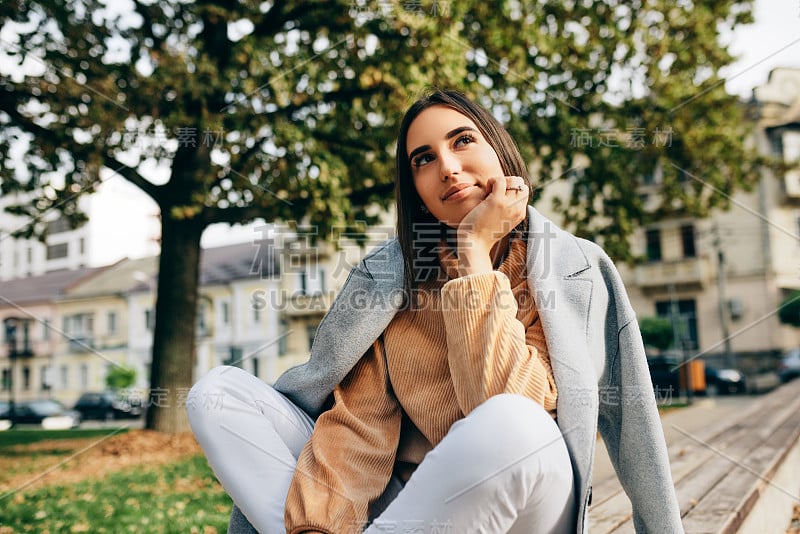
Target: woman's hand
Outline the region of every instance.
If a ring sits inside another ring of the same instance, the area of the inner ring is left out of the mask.
[[[523,178],[513,176],[501,176],[487,180],[487,195],[484,200],[469,212],[458,225],[457,232],[459,271],[462,276],[489,272],[493,271],[492,249],[525,218],[529,195],[529,190]]]

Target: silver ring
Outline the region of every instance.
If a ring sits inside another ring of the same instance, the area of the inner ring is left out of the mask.
[[[519,185],[517,186],[507,188],[507,191],[514,191],[519,192],[523,190],[523,186]]]

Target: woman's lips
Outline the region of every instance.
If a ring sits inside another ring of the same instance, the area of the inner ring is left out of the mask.
[[[471,193],[471,188],[478,186],[475,184],[461,184],[450,187],[446,192],[442,199],[443,202],[450,201],[454,201],[459,200],[467,196]]]

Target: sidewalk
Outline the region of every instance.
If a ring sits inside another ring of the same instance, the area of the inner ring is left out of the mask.
[[[693,404],[689,407],[672,410],[662,415],[662,423],[668,447],[685,440],[690,440],[679,429],[686,433],[693,434],[730,415],[739,412],[760,396],[754,395],[734,395],[708,398],[696,397]],[[602,439],[598,438],[596,449],[593,473],[593,484],[596,485],[608,478],[616,476],[612,466]]]

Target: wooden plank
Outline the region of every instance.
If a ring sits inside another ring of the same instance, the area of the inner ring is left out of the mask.
[[[711,455],[693,471],[677,481],[676,488],[682,515],[686,514],[736,466],[734,462],[743,460],[769,438],[800,406],[800,400],[796,396],[793,402],[786,402],[785,395],[775,395],[767,403],[758,403],[764,411],[760,417],[750,417],[738,420],[731,428],[734,434],[726,434],[728,438],[723,442],[715,440],[699,443],[698,446],[709,449],[703,456]],[[735,435],[736,439],[729,439]]]
[[[591,507],[588,519],[589,528],[587,532],[598,533],[603,533],[614,532],[628,520],[632,514],[632,507],[631,502],[624,491],[619,491],[612,497],[604,502],[602,506],[597,508]]]
[[[778,460],[792,444],[792,417],[800,413],[800,380],[795,384],[787,385],[757,399],[734,420],[724,421],[695,436],[696,440],[690,438],[670,447],[671,466],[682,515],[687,516],[694,510],[699,516],[707,505],[703,502],[706,496],[717,488],[727,487],[724,481],[736,469],[732,461],[719,454],[720,452],[733,458],[747,458],[754,451],[759,451],[758,467],[772,459],[773,469],[777,469]],[[602,533],[613,532],[617,534],[633,530],[630,503],[617,482],[616,488],[611,482],[604,482],[603,491],[614,492],[596,509],[590,508],[590,518],[595,517],[596,531]],[[697,522],[687,532],[697,533],[710,532],[719,533],[721,525],[720,517],[709,521]],[[729,516],[733,524],[740,524],[757,498],[757,494],[750,496],[751,501],[741,498],[736,506],[742,517]],[[771,434],[781,431],[780,437],[776,442]],[[785,446],[782,454],[777,448],[780,442]],[[764,443],[772,443],[773,447],[764,447]],[[714,518],[716,514],[710,513],[709,517]],[[758,480],[753,474],[750,479]]]
[[[703,531],[713,527],[718,528],[717,532],[728,534],[736,533],[760,496],[762,491],[800,438],[800,401],[794,405],[795,410],[770,437],[730,472],[723,482],[704,495],[695,510],[684,518],[684,524],[687,532]],[[780,488],[791,495],[796,495],[797,488]]]
[[[600,495],[607,495],[599,506],[592,505],[589,516],[591,532],[616,532],[631,522],[632,510],[631,502],[615,476],[593,489],[593,496]],[[716,456],[713,451],[695,441],[685,445],[682,449],[684,453],[671,463],[672,475],[675,482],[688,477],[701,468]],[[720,442],[724,444],[737,442],[746,433],[744,429],[731,424],[723,433],[715,433]],[[714,481],[725,475],[722,471],[715,472],[705,471],[706,475],[716,477]],[[682,506],[682,511],[690,509],[694,503],[688,502]]]

